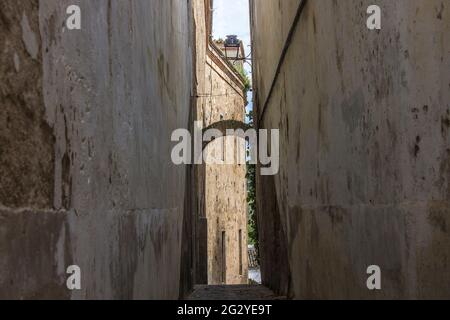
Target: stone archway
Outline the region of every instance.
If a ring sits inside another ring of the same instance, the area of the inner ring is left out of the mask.
[[[203,128],[202,137],[209,130],[219,130],[225,138],[226,135],[227,137],[227,130],[235,130],[235,131],[240,129],[244,131],[245,132],[248,130],[253,128],[252,126],[241,121],[235,120],[223,120],[212,124],[204,129]],[[211,143],[217,139],[215,136],[211,141],[209,141],[203,142],[203,150]]]

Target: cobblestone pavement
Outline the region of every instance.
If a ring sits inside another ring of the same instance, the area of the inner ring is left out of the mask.
[[[283,297],[277,297],[272,291],[267,288],[263,286],[257,285],[224,285],[222,286],[196,286],[193,293],[189,296],[188,300],[277,300],[286,299]]]

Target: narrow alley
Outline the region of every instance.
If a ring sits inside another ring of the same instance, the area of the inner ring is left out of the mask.
[[[1,0],[0,19],[0,299],[35,300],[321,300],[450,299],[450,1],[446,0],[95,0]]]

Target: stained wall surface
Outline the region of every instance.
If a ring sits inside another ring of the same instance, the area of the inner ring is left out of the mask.
[[[307,1],[276,77],[276,72],[288,34],[300,4],[300,0],[251,0],[255,101],[260,128],[280,129],[280,174],[274,177],[258,177],[258,218],[260,231],[263,279],[271,288],[295,298],[450,298],[450,206],[450,39],[450,4],[444,0],[354,1],[338,1],[320,0]],[[371,265],[379,265],[382,271],[382,291],[368,291],[366,268]],[[370,31],[366,26],[368,5],[377,4],[382,10],[382,30]],[[272,95],[269,90],[275,78]]]
[[[36,1],[2,0],[0,16],[0,76],[0,171],[0,298],[140,298],[144,299],[161,298],[175,299],[179,296],[183,215],[186,209],[186,167],[172,165],[170,135],[174,129],[188,128],[193,74],[193,33],[191,2],[174,0],[95,1],[81,0],[82,30],[69,30],[65,27],[66,9],[73,2],[56,0]],[[82,290],[70,292],[66,286],[66,267],[77,264],[81,268]]]

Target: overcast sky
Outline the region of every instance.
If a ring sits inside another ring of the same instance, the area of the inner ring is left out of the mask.
[[[214,0],[214,6],[213,35],[215,39],[220,38],[225,39],[226,35],[236,35],[244,42],[244,46],[247,56],[250,52],[250,48],[247,46],[250,45],[249,9],[249,0]]]

